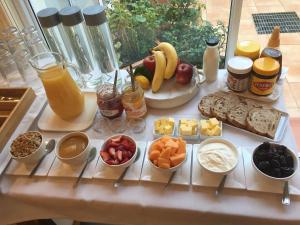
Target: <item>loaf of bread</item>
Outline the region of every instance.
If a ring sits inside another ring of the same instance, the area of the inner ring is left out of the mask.
[[[264,105],[254,100],[245,98],[232,94],[223,95],[219,93],[211,94],[210,95],[204,96],[200,102],[198,107],[201,114],[207,117],[215,117],[223,122],[231,124],[236,127],[240,128],[245,129],[254,133],[274,139],[275,135],[281,116],[281,112],[273,108]]]

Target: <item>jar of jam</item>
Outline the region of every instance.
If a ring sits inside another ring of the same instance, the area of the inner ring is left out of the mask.
[[[231,58],[228,62],[227,69],[228,73],[227,80],[227,86],[232,90],[238,92],[242,92],[248,90],[249,80],[251,73],[253,63],[251,59],[246,57],[238,56],[236,56]]]
[[[122,95],[116,90],[114,94],[113,85],[113,84],[108,83],[106,84],[102,84],[98,86],[97,91],[97,102],[99,109],[100,112],[102,116],[111,119],[113,119],[118,117],[121,116],[124,109],[122,103]]]
[[[123,89],[122,97],[122,101],[127,117],[133,119],[141,118],[145,116],[147,112],[147,109],[144,97],[144,92],[143,90],[137,82],[135,82],[135,87],[133,91],[131,83],[126,83]]]
[[[260,56],[261,57],[270,57],[278,61],[280,66],[279,71],[278,78],[277,76],[277,81],[279,80],[281,75],[282,69],[282,55],[281,51],[273,48],[267,48],[263,49],[263,50]]]
[[[235,52],[235,55],[238,56],[244,56],[252,59],[253,61],[259,58],[260,50],[260,45],[259,43],[254,41],[246,40],[247,41],[242,41],[238,42]]]
[[[258,59],[254,61],[253,66],[253,70],[251,78],[250,87],[250,91],[253,93],[257,95],[264,96],[268,95],[272,93],[276,82],[279,70],[280,65],[279,64],[275,59],[268,57],[264,57]]]

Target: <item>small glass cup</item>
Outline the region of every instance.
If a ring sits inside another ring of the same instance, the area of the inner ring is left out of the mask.
[[[18,29],[16,27],[11,26],[4,28],[1,32],[1,34],[4,40],[8,42],[10,40],[20,37],[20,33]]]
[[[26,43],[27,43],[31,40],[34,39],[39,38],[39,35],[37,31],[34,26],[30,26],[23,28],[23,29],[20,34]]]
[[[28,49],[26,44],[22,38],[21,37],[17,37],[17,38],[9,40],[8,42],[8,46],[11,53],[12,55],[16,50],[20,49],[24,49],[26,50]]]
[[[126,83],[123,89],[122,98],[122,102],[128,119],[135,119],[142,118],[146,115],[147,111],[147,109],[144,97],[144,92],[143,90],[137,82],[134,83],[135,86],[133,91],[133,89],[131,83]]]
[[[36,55],[40,53],[49,51],[49,50],[46,46],[42,39],[38,37],[36,37],[27,41],[28,47],[31,53],[31,55]]]

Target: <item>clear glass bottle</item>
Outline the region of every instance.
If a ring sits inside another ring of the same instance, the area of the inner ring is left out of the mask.
[[[55,8],[46,8],[36,13],[47,41],[51,50],[52,51],[60,54],[68,61],[72,62],[74,57],[73,56],[71,48],[67,40],[65,32],[61,24],[61,21],[59,15],[59,11]]]
[[[66,7],[59,11],[60,18],[62,22],[65,32],[66,30],[67,37],[72,48],[79,69],[83,75],[89,89],[91,87],[89,82],[91,76],[90,72],[92,72],[93,68],[93,64],[91,52],[89,48],[87,38],[82,24],[83,20],[83,15],[82,17],[81,10],[77,7],[74,6],[70,7]]]
[[[113,82],[114,74],[115,70],[119,69],[116,55],[112,40],[111,35],[106,16],[104,6],[97,5],[93,5],[83,9],[83,13],[85,20],[87,33],[88,33],[91,44],[93,55],[99,70],[102,75],[103,82]],[[120,85],[121,78],[120,76],[118,82]],[[100,83],[100,76],[98,76],[99,81]],[[95,84],[97,81],[95,78]]]
[[[218,71],[219,65],[220,56],[219,55],[218,45],[219,41],[218,38],[213,37],[211,38],[210,38],[206,41],[207,47],[204,53],[203,58],[203,72],[206,77],[206,81],[208,82],[212,82],[216,80],[217,78]]]

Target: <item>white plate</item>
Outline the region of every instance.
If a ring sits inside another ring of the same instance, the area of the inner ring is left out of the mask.
[[[161,88],[157,93],[153,93],[151,89],[145,91],[145,97],[147,106],[154,108],[161,109],[166,109],[176,107],[184,104],[189,101],[198,93],[201,82],[200,76],[196,68],[194,66],[194,73],[193,77],[191,81],[188,85],[181,85],[176,83],[175,78],[173,78],[169,80],[165,80]]]

